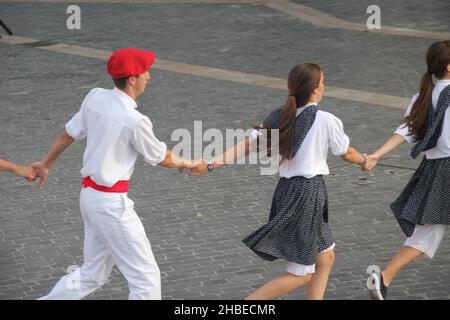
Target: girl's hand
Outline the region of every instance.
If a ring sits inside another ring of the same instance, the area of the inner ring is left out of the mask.
[[[200,160],[187,160],[182,163],[182,164],[178,169],[179,173],[183,173],[184,171],[184,169],[190,169],[191,172],[194,168],[195,169],[204,162],[201,158]]]
[[[363,169],[361,170],[370,171],[376,166],[378,161],[379,161],[379,157],[377,155],[373,154],[367,157],[367,161],[365,165],[361,168]]]
[[[42,162],[35,162],[31,164],[32,168],[34,169],[37,175],[38,178],[39,176],[39,181],[38,188],[41,189],[43,188],[45,182],[48,177],[49,173],[49,168]]]
[[[203,160],[194,167],[190,168],[190,172],[189,175],[194,176],[201,176],[208,172],[208,163],[205,161]]]
[[[29,181],[34,181],[37,177],[37,173],[31,166],[21,165],[16,165],[13,171],[16,175],[26,178]]]

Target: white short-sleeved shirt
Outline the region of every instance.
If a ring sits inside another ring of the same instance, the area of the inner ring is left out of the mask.
[[[129,180],[134,169],[134,165],[139,153],[143,155],[146,162],[156,165],[164,160],[167,148],[166,144],[158,140],[155,136],[152,129],[152,123],[149,118],[136,110],[137,106],[135,100],[122,91],[116,88],[110,90],[97,88],[90,91],[84,100],[78,113],[76,113],[66,125],[66,132],[76,140],[88,139],[83,157],[83,166],[80,172],[83,177],[89,177],[99,185],[110,187],[120,180]]]
[[[435,159],[442,158],[450,156],[450,108],[445,111],[444,117],[444,121],[441,135],[435,147],[425,152],[426,159]],[[450,80],[436,80],[432,92],[432,104],[434,108],[436,108],[440,93],[446,86],[450,85]],[[409,129],[405,124],[401,124],[394,133],[400,135],[410,144],[414,142],[414,136],[409,135]],[[416,94],[412,99],[406,110],[405,116],[409,115],[411,111],[412,107],[414,103],[420,94]]]
[[[302,176],[307,178],[311,178],[317,175],[329,175],[329,170],[327,163],[328,150],[330,149],[333,154],[337,156],[343,155],[347,152],[350,142],[349,137],[345,134],[342,121],[337,117],[326,111],[318,110],[315,121],[296,154],[292,159],[283,161],[279,167],[279,176],[288,178],[296,176]],[[316,104],[310,103],[297,109],[297,116],[308,106]],[[254,139],[258,136],[258,131],[254,130],[250,136]]]

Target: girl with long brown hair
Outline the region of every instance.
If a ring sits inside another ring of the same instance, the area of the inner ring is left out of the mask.
[[[425,152],[423,160],[398,198],[390,205],[394,215],[407,239],[403,246],[390,261],[385,269],[379,273],[372,273],[371,278],[372,285],[369,289],[373,299],[382,300],[386,299],[388,287],[400,270],[420,256],[424,255],[431,259],[442,241],[446,227],[450,222],[450,112],[448,108],[450,104],[450,40],[433,43],[428,49],[426,55],[427,71],[423,74],[420,86],[420,92],[413,97],[404,117],[403,122],[390,139],[373,154],[369,156],[365,169],[370,171],[382,157],[396,148],[406,141],[410,143],[416,142],[411,152],[411,157],[416,158],[420,153]]]
[[[264,260],[282,259],[288,262],[287,273],[269,282],[249,295],[246,299],[272,299],[286,294],[307,283],[307,299],[322,299],[334,261],[334,241],[328,222],[328,197],[323,177],[330,173],[326,162],[329,149],[344,160],[352,163],[365,164],[366,157],[349,146],[349,137],[344,133],[342,121],[330,113],[320,110],[318,106],[324,93],[324,77],[321,67],[312,63],[304,63],[295,66],[289,73],[288,82],[289,95],[285,104],[270,113],[264,121],[263,128],[273,130],[279,130],[279,152],[280,160],[279,171],[280,179],[274,194],[268,222],[242,241]],[[219,156],[211,163],[190,170],[192,175],[203,174],[208,170],[212,170],[249,153],[261,132],[255,131],[253,135]],[[271,139],[271,151],[276,150],[274,139]]]

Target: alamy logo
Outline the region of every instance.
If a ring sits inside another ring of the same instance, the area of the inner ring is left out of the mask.
[[[378,289],[380,288],[379,275],[381,274],[381,270],[379,266],[375,265],[371,265],[367,267],[366,273],[370,274],[367,280],[367,288],[370,289],[374,289],[374,288]],[[377,277],[373,277],[373,273],[377,275]]]
[[[66,25],[69,30],[80,30],[81,28],[81,10],[79,6],[75,5],[70,5],[69,7],[68,5],[66,12],[69,16],[66,21]]]
[[[71,290],[79,290],[81,287],[81,276],[79,267],[76,265],[70,265],[66,270],[66,271],[69,275],[67,279],[66,284],[67,288]]]
[[[254,129],[225,129],[225,136],[221,130],[214,128],[210,128],[204,131],[202,121],[194,121],[193,137],[188,129],[180,128],[173,131],[171,137],[171,141],[178,142],[171,150],[178,157],[193,160],[203,159],[209,161],[233,147],[236,143],[248,138],[252,139],[251,146],[247,157],[241,157],[234,161],[233,153],[227,153],[229,158],[225,159],[226,164],[260,164],[260,175],[274,175],[278,172],[279,162],[279,129],[259,129],[258,134],[259,138],[257,143],[256,136],[252,138],[255,131]],[[244,155],[246,150],[239,150],[246,147],[241,143],[238,149],[239,154]],[[203,149],[204,142],[210,143]],[[268,138],[270,135],[270,146]]]
[[[381,10],[379,6],[377,5],[369,5],[365,13],[372,14],[367,18],[366,25],[369,30],[377,29],[381,29]]]

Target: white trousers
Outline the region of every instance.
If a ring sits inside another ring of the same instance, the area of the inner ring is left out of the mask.
[[[139,218],[134,210],[134,202],[128,198],[126,193],[110,193],[100,192],[88,187],[81,190],[80,197],[80,207],[85,229],[84,248],[84,263],[80,268],[68,274],[60,279],[48,295],[40,299],[67,300],[76,300],[81,299],[102,286],[108,279],[115,263],[127,281],[129,288],[129,300],[161,300],[161,289],[160,272],[152,252],[150,243],[146,235],[145,230]]]
[[[424,253],[424,255],[430,259],[433,258],[444,237],[447,226],[445,225],[416,225],[413,235],[405,240],[404,246],[408,246],[416,249]]]

